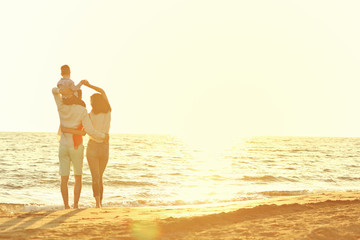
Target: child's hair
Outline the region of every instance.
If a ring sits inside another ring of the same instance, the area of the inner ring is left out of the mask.
[[[61,74],[62,76],[66,75],[70,75],[71,71],[70,72],[70,67],[68,65],[65,65],[61,66]]]
[[[92,111],[94,114],[103,113],[107,113],[112,110],[109,104],[104,98],[101,94],[96,93],[91,96],[91,101]]]

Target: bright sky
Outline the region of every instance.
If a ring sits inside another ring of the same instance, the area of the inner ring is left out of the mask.
[[[360,27],[360,1],[304,0],[300,1],[280,0],[231,1],[227,0],[173,0],[92,1],[88,0],[78,1],[21,0],[0,2],[1,42],[0,46],[1,80],[2,90],[0,96],[2,114],[0,131],[26,131],[55,132],[60,124],[51,91],[60,78],[60,65],[70,64],[73,79],[76,83],[83,79],[106,90],[113,109],[111,133],[173,133],[214,138],[229,136],[260,135],[313,136],[360,136]],[[89,97],[93,92],[84,88],[84,97],[89,106]]]

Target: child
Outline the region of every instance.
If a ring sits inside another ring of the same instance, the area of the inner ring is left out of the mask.
[[[81,90],[80,89],[82,85],[81,81],[78,85],[75,85],[73,81],[70,78],[70,72],[71,74],[70,68],[68,65],[64,65],[62,66],[61,67],[61,74],[63,78],[62,78],[58,81],[57,86],[60,89],[70,88],[73,92],[74,94],[70,96],[64,96],[63,94],[62,99],[64,104],[69,105],[75,104],[80,105],[86,107],[85,102],[81,100],[82,94]]]

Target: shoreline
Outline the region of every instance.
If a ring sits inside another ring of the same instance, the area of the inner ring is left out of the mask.
[[[99,209],[94,208],[51,211],[8,213],[1,212],[0,219],[0,239],[97,239],[265,239],[360,239],[360,192],[329,192],[318,194],[275,198],[245,202],[226,206],[217,206],[182,208],[106,207]]]

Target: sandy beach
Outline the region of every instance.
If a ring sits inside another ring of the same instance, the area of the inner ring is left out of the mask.
[[[343,193],[327,193],[293,197],[284,197],[258,201],[247,202],[225,206],[192,207],[184,208],[106,208],[98,209],[92,208],[71,210],[7,213],[2,211],[0,221],[0,239],[121,239],[269,239],[360,239],[360,192],[345,192]]]

